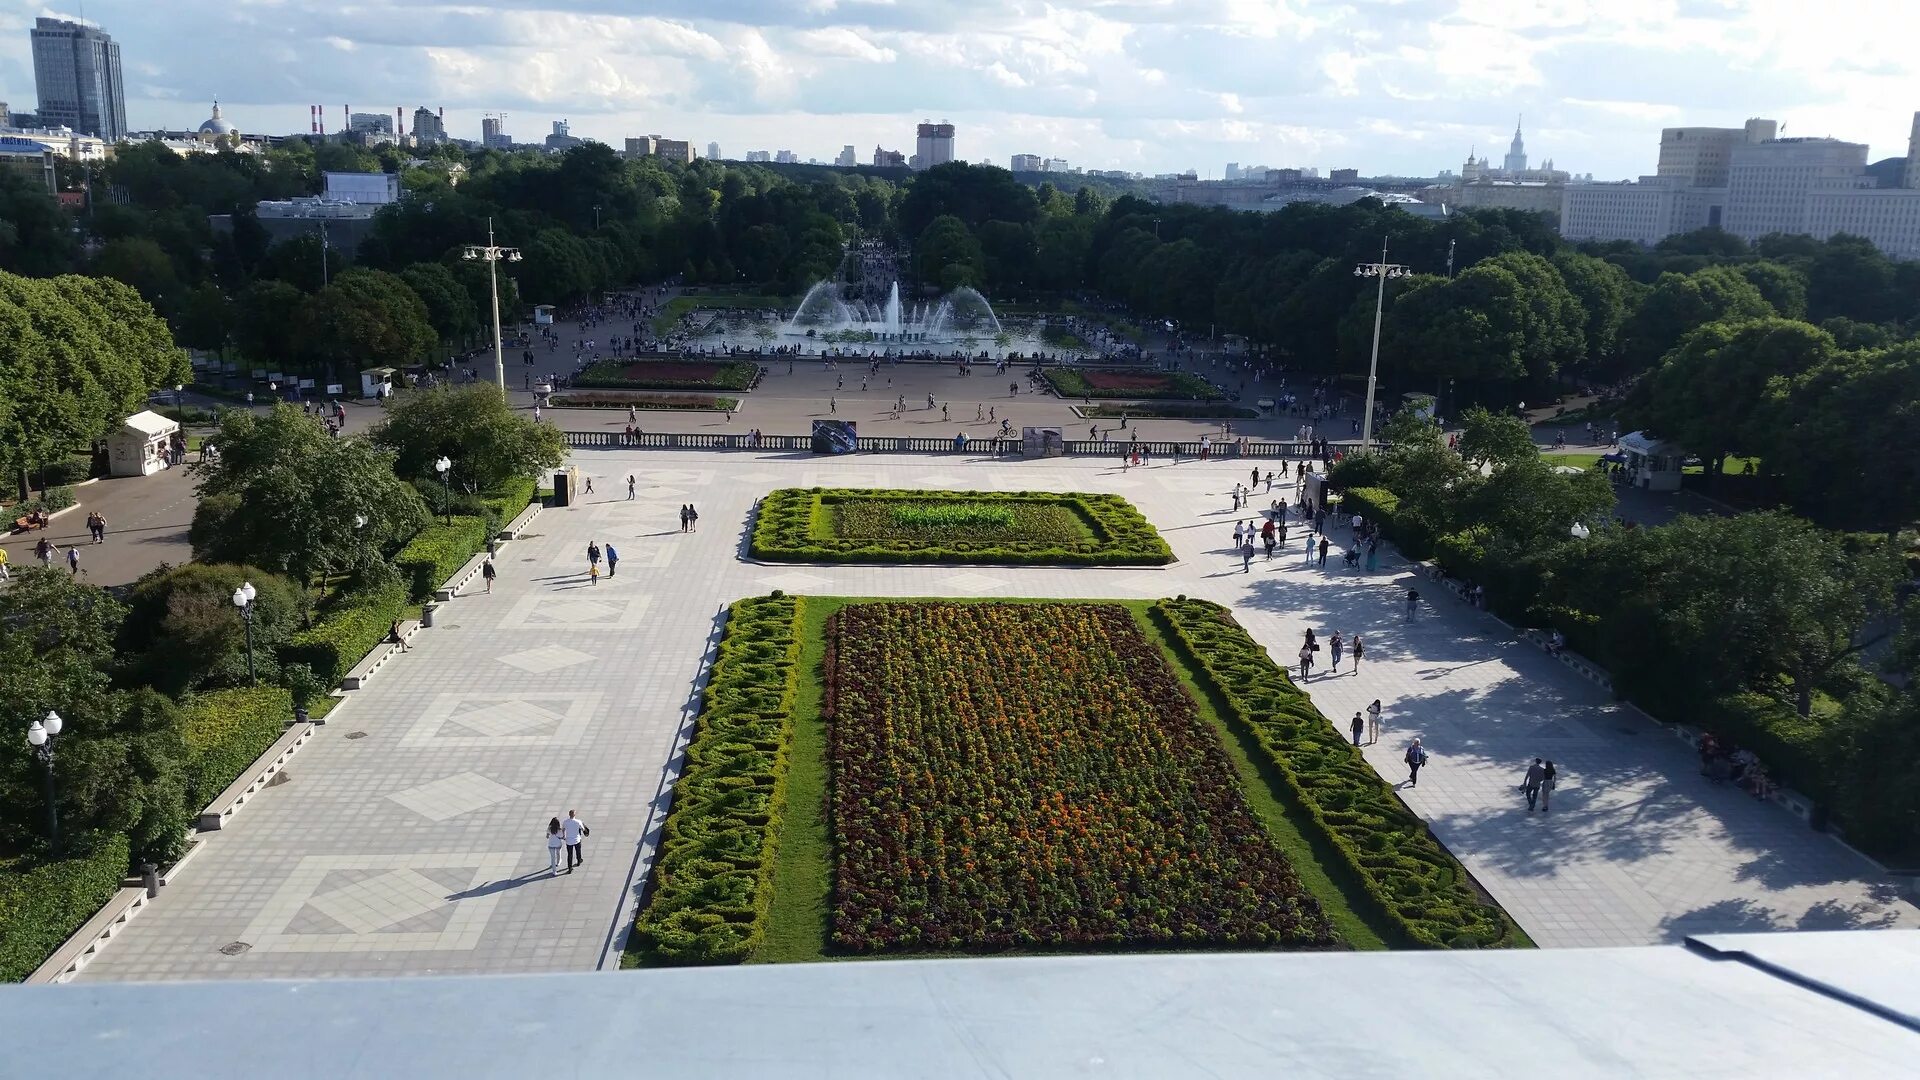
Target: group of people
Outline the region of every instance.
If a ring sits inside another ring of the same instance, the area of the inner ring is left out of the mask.
[[[1366,648],[1360,634],[1353,635],[1350,644],[1337,630],[1328,641],[1327,646],[1330,656],[1330,673],[1337,676],[1344,654],[1350,654],[1352,661],[1351,673],[1357,675]],[[1305,681],[1310,677],[1321,645],[1313,628],[1308,628],[1298,655],[1301,679]],[[1376,699],[1375,708],[1379,705]]]
[[[1701,763],[1701,773],[1714,783],[1730,783],[1758,798],[1767,798],[1773,793],[1775,785],[1758,758],[1751,750],[1736,745],[1711,732],[1701,734],[1697,747]]]

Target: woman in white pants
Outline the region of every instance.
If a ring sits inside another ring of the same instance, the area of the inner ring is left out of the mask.
[[[561,821],[556,817],[551,819],[547,831],[547,846],[549,854],[549,867],[550,875],[558,875],[561,854],[563,843]]]

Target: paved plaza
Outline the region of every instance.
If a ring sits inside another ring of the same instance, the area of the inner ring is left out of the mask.
[[[1385,737],[1366,754],[1383,776],[1399,782],[1404,744],[1419,734],[1433,755],[1419,787],[1401,794],[1537,941],[1548,947],[1678,942],[1684,935],[1766,929],[1920,926],[1920,912],[1875,880],[1862,859],[1773,806],[1701,779],[1686,745],[1386,555],[1377,574],[1305,566],[1299,546],[1246,572],[1227,552],[1234,517],[1226,495],[1245,467],[1191,462],[1127,471],[1088,461],[993,462],[968,455],[823,457],[597,450],[575,456],[603,496],[540,515],[530,537],[504,547],[492,596],[471,585],[376,678],[337,709],[276,785],[260,793],[84,972],[82,979],[138,980],[581,970],[614,967],[670,794],[671,770],[730,601],[778,588],[797,594],[1150,598],[1184,593],[1226,603],[1276,658],[1292,658],[1305,627],[1365,636],[1366,660],[1357,674],[1315,675],[1306,689],[1337,724],[1377,697],[1385,709]],[[742,560],[750,506],[772,487],[816,485],[1113,491],[1131,498],[1161,529],[1181,561],[1161,569],[760,565]],[[584,867],[570,875],[548,876],[544,825],[572,808],[591,828]],[[1562,777],[1549,813],[1529,814],[1515,786],[1534,755],[1555,759]],[[619,576],[588,583],[584,553],[589,540],[620,549]],[[1426,601],[1415,622],[1403,622],[1403,590],[1416,580]],[[701,531],[682,535],[675,514],[688,501],[699,507]],[[627,475],[636,476],[637,500],[625,500]]]

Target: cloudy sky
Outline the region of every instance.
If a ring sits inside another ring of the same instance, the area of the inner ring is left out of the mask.
[[[483,112],[504,112],[512,135],[533,142],[564,116],[578,133],[607,141],[649,132],[718,145],[731,158],[759,148],[829,159],[849,142],[866,161],[877,143],[909,152],[917,119],[952,120],[960,157],[1006,164],[1010,153],[1053,155],[1087,167],[1220,175],[1226,163],[1360,168],[1363,173],[1426,175],[1457,166],[1472,148],[1500,155],[1521,113],[1532,161],[1613,179],[1652,171],[1659,127],[1680,124],[1736,126],[1749,115],[1784,120],[1789,135],[1830,135],[1870,143],[1872,158],[1904,154],[1913,111],[1920,108],[1920,6],[1900,0],[965,0],[337,0],[90,0],[83,12],[121,42],[132,126],[197,126],[214,97],[246,132],[306,131],[308,103],[325,104],[329,131],[338,127],[343,103],[360,112],[444,106],[449,133],[477,139]],[[80,12],[79,1],[0,0],[0,98],[30,109],[34,99],[28,29],[35,15]]]

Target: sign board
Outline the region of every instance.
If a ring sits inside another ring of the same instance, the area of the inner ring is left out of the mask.
[[[1022,427],[1024,457],[1050,457],[1063,456],[1065,452],[1064,430],[1058,427]]]
[[[854,421],[824,420],[813,420],[812,425],[811,448],[813,453],[828,454],[847,454],[857,451],[857,427]]]
[[[326,394],[330,396],[341,396],[344,392],[343,384],[332,383],[327,385],[326,390]]]

